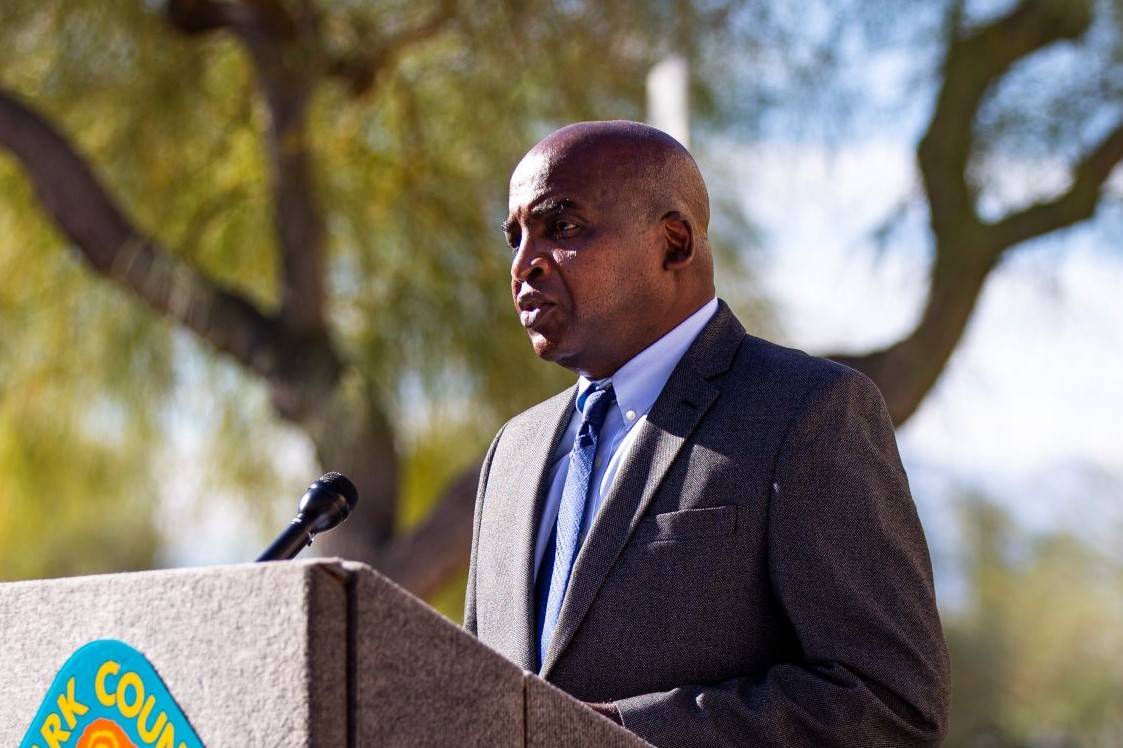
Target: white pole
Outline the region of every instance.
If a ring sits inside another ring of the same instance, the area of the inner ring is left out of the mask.
[[[689,68],[687,60],[679,55],[673,55],[663,59],[651,68],[646,79],[647,109],[647,120],[649,124],[671,135],[686,147],[690,148],[689,87]]]

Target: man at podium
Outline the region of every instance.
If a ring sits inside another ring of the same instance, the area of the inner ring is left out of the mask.
[[[577,385],[509,420],[494,439],[483,466],[476,506],[464,626],[487,644],[657,746],[746,745],[822,746],[937,745],[945,735],[950,667],[935,603],[930,559],[882,397],[873,382],[852,369],[750,336],[714,291],[707,188],[690,154],[667,134],[634,122],[571,124],[540,141],[513,170],[505,231],[512,250],[512,297],[536,355],[578,373]]]

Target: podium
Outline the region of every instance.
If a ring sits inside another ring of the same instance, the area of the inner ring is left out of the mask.
[[[140,746],[230,748],[401,746],[642,746],[648,744],[496,653],[368,566],[328,559],[146,572],[0,584],[0,745],[47,748]]]

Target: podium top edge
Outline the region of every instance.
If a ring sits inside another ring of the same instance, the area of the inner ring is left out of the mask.
[[[319,570],[341,580],[353,575],[370,575],[382,577],[378,572],[368,565],[335,557],[324,557],[285,561],[255,562],[162,568],[119,572],[98,573],[65,577],[51,577],[11,581],[0,579],[0,588],[14,589],[34,585],[48,585],[106,581],[114,579],[144,579],[158,577],[171,578],[190,575],[207,574],[251,574],[259,571],[264,574],[272,574],[292,572],[302,575]]]

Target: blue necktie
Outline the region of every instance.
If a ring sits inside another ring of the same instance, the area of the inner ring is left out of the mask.
[[[536,602],[539,639],[539,666],[540,670],[557,624],[562,603],[580,543],[587,500],[589,494],[599,433],[614,397],[614,392],[610,386],[604,390],[590,389],[584,394],[584,403],[579,405],[582,415],[582,421],[572,448],[555,527],[550,535],[537,578]]]

